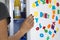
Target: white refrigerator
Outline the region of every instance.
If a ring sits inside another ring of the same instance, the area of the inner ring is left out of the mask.
[[[26,8],[27,12],[26,10],[27,14],[26,13],[27,17],[31,14],[34,16],[34,25],[32,29],[27,33],[27,40],[60,40],[60,0],[26,0]],[[10,35],[12,36],[14,33],[14,28],[13,19],[14,21],[13,16],[13,9],[14,5],[12,4],[14,4],[14,0],[9,0],[10,2],[10,14],[11,18],[10,29]]]
[[[27,37],[28,35],[27,40],[60,40],[60,0],[27,0],[26,4],[27,2],[27,15],[28,17],[31,13],[34,17],[34,25],[32,29],[28,32]]]

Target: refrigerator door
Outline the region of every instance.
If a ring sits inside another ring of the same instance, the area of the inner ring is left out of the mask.
[[[28,35],[27,40],[60,40],[59,36],[60,38],[60,0],[27,0],[26,4],[27,2],[27,18],[31,13],[34,17],[34,24],[33,28],[29,31],[27,35]]]

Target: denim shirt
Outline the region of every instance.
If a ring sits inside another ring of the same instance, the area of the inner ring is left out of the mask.
[[[14,20],[14,33],[17,33],[20,28],[22,23],[24,22],[24,18],[20,18],[19,20]],[[26,34],[19,40],[27,40],[26,37],[27,39]]]

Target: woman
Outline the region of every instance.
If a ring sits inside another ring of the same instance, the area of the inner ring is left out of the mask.
[[[0,40],[18,40],[27,32],[33,27],[34,23],[33,19],[34,21],[34,19],[32,15],[31,15],[25,19],[25,20],[21,26],[20,30],[14,35],[12,36],[8,36],[8,31],[7,33],[8,29],[7,28],[10,21],[10,17],[6,6],[2,3],[0,1]]]

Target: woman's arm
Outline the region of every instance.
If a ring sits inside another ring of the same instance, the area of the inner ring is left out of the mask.
[[[0,40],[8,40],[8,36],[7,27],[7,23],[6,19],[2,19],[1,21],[0,19]]]
[[[26,19],[23,23],[20,30],[14,35],[9,37],[8,38],[7,26],[7,20],[6,19],[0,20],[0,40],[18,40],[27,32],[32,28],[34,24],[33,17],[31,14],[27,19],[26,17]]]

